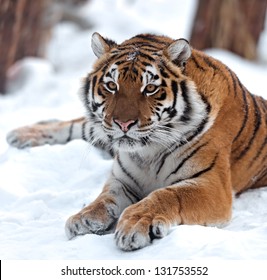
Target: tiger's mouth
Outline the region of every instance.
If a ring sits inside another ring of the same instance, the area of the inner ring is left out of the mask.
[[[113,139],[113,143],[116,145],[120,146],[124,146],[126,145],[130,147],[132,147],[138,144],[139,141],[136,139],[134,139],[129,136],[125,134],[125,135],[122,136],[118,138]]]
[[[137,127],[132,127],[128,130],[127,131],[123,131],[116,126],[112,127],[107,126],[105,122],[103,125],[102,123],[102,128],[107,136],[108,136],[110,143],[114,149],[121,150],[133,151],[135,149],[139,149],[149,145],[152,141],[151,137],[153,134],[154,130],[152,126],[148,126],[144,128],[141,129],[136,126]]]
[[[133,150],[142,148],[147,145],[149,141],[148,137],[144,137],[132,138],[132,137],[125,134],[125,135],[122,136],[117,138],[113,138],[112,143],[112,145],[115,149],[129,151],[133,151]]]
[[[136,140],[132,138],[127,135],[125,135],[121,137],[116,140],[122,143],[125,143],[123,142],[131,144],[132,143],[135,141],[136,141]]]

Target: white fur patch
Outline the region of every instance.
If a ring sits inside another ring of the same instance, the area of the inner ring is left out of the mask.
[[[127,55],[126,60],[129,61],[135,60],[137,56],[138,52],[136,51],[134,52],[132,52]]]
[[[109,76],[105,75],[103,78],[104,83],[107,83],[111,81],[115,83],[116,83],[117,87],[117,90],[119,90],[119,85],[118,81],[119,75],[118,66],[115,64],[114,64],[109,68],[108,73],[110,74]]]
[[[143,83],[141,88],[141,92],[143,92],[146,86],[151,83],[152,84],[154,84],[158,86],[161,84],[161,80],[160,78],[156,80],[155,81],[154,76],[158,75],[159,77],[160,75],[155,67],[151,66],[147,66],[145,71],[142,76],[143,78]]]

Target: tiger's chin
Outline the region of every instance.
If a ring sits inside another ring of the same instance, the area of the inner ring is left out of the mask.
[[[124,136],[113,140],[112,146],[114,150],[120,151],[131,152],[138,150],[139,150],[145,147],[145,145],[142,141],[141,139],[134,139],[128,136]]]

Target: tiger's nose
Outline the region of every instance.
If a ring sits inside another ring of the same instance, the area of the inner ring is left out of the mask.
[[[117,119],[114,119],[114,121],[120,128],[123,132],[127,132],[130,128],[131,127],[138,122],[136,121],[138,120],[129,120],[126,122],[121,121]]]

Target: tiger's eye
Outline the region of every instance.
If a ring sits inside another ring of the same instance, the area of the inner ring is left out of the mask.
[[[110,81],[110,83],[109,81],[106,85],[109,90],[114,91],[117,89],[117,86],[115,82]]]
[[[144,92],[144,93],[150,95],[148,94],[153,94],[158,88],[159,87],[153,84],[149,84],[145,87]]]

